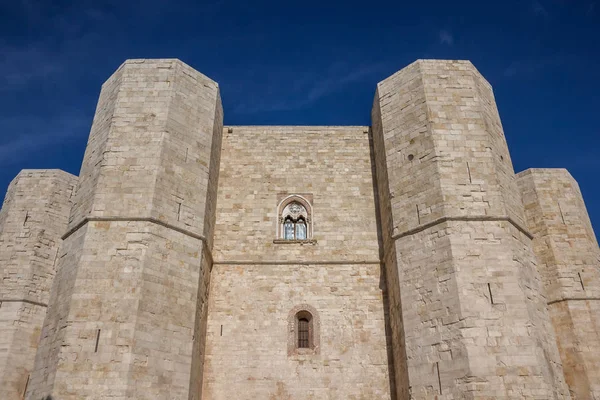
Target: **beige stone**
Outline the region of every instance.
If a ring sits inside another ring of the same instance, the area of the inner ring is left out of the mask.
[[[50,294],[50,303],[28,392],[28,398],[40,398],[49,394],[61,399],[102,398],[187,399],[191,391],[200,392],[195,374],[201,372],[206,312],[206,300],[211,258],[209,248],[214,228],[214,213],[222,124],[222,114],[218,86],[214,82],[177,60],[129,60],[103,86],[83,163],[69,225],[58,264],[58,274]]]
[[[226,128],[223,141],[217,208],[213,269],[211,280],[203,394],[205,399],[390,399],[390,392],[382,283],[368,127],[233,126]],[[313,244],[274,243],[278,221],[277,206],[280,200],[290,193],[301,193],[311,199],[314,223]],[[292,335],[288,328],[288,316],[291,310],[304,303],[317,310],[320,321],[320,351],[316,355],[292,356],[288,355],[288,341]]]
[[[72,205],[72,195],[76,182],[76,177],[59,170],[22,170],[10,185],[0,215],[0,389],[2,399],[11,400],[18,400],[22,399],[29,381],[49,298],[50,289],[55,273],[55,264],[62,236],[66,229],[69,211]]]
[[[419,60],[376,85],[371,126],[224,126],[218,84],[178,60],[128,60],[103,84],[79,179],[59,171],[23,171],[10,186],[0,217],[0,392],[9,399],[166,399],[216,400],[225,399],[600,399],[600,302],[600,252],[576,182],[563,170],[530,170],[515,176],[491,87],[469,61]]]
[[[556,332],[566,380],[569,385],[573,399],[593,399],[600,398],[600,351],[600,295],[600,253],[597,241],[588,216],[578,184],[565,169],[530,169],[518,174],[518,181],[522,194],[528,226],[534,236],[534,248],[539,260],[538,269],[542,278],[551,316]]]
[[[383,224],[384,256],[389,293],[398,397],[421,399],[443,396],[449,398],[568,398],[553,330],[537,272],[530,236],[525,227],[523,209],[491,87],[470,62],[420,60],[378,84],[372,116],[376,167]]]

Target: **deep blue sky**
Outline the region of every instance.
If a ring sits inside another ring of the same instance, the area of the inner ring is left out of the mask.
[[[228,1],[86,0],[77,2],[57,0],[5,0],[0,3],[0,197],[10,181],[22,168],[59,168],[78,174],[101,83],[127,58],[177,57],[220,83],[226,124],[370,125],[369,115],[376,83],[419,58],[470,59],[495,88],[496,97],[516,171],[532,167],[566,167],[579,182],[596,230],[600,230],[600,0],[397,1]]]

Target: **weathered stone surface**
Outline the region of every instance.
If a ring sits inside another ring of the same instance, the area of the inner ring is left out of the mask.
[[[388,278],[398,398],[426,398],[568,398],[551,324],[540,286],[530,239],[524,229],[523,209],[491,88],[470,62],[425,60],[417,62],[378,84],[373,111],[373,133],[383,225],[384,253]]]
[[[574,399],[593,399],[600,398],[600,328],[600,252],[578,184],[565,169],[530,169],[518,174],[518,182],[521,190],[529,228],[535,236],[534,248],[539,260],[538,270],[542,278],[552,320],[557,335],[558,343],[566,379]]]
[[[215,264],[211,279],[204,388],[204,399],[389,399],[390,395],[383,295],[368,127],[233,126],[225,129],[222,153],[214,252]],[[282,193],[301,193],[312,199],[314,226],[313,243],[275,243],[278,220],[277,206]],[[289,355],[288,342],[293,332],[288,329],[289,311],[306,303],[316,310],[320,319],[319,354]]]
[[[468,61],[419,60],[378,84],[372,112],[372,126],[224,126],[218,84],[178,60],[128,60],[103,84],[79,179],[59,171],[24,171],[11,183],[0,217],[0,393],[9,399],[71,399],[393,399],[600,399],[600,305],[600,251],[576,183],[565,170],[530,170],[515,176],[490,85]],[[283,226],[294,205],[309,237],[283,241]],[[299,345],[300,315],[306,315],[308,345]]]
[[[121,66],[103,87],[85,155],[69,226],[51,295],[50,303],[28,395],[33,400],[50,394],[61,399],[101,398],[184,399],[192,397],[190,390],[200,392],[191,371],[202,370],[202,359],[197,360],[204,343],[203,323],[197,319],[206,319],[205,307],[210,266],[210,247],[212,240],[222,125],[221,104],[217,84],[178,60],[129,60]]]
[[[71,198],[77,178],[61,170],[22,170],[10,185],[0,215],[0,391],[2,399],[11,400],[19,400],[23,398],[32,368],[48,301],[49,293],[55,273],[55,263],[62,235],[66,229],[69,211],[72,205]]]
[[[379,261],[379,253],[368,127],[234,126],[225,129],[223,144],[214,255],[215,260],[258,261],[323,261],[328,260]],[[315,245],[294,245],[273,243],[278,222],[277,207],[283,193],[312,195]]]

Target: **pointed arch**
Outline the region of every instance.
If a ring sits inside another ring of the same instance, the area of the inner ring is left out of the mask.
[[[281,199],[277,206],[277,212],[278,220],[276,232],[276,239],[280,240],[297,241],[307,241],[312,239],[313,235],[313,210],[311,202],[304,196],[297,194],[288,195]]]

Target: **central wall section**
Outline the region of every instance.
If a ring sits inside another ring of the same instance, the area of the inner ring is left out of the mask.
[[[390,398],[389,370],[386,340],[386,319],[384,303],[384,282],[381,273],[369,135],[369,127],[234,127],[224,128],[214,244],[214,263],[211,280],[204,372],[203,399],[309,399]],[[306,195],[312,202],[313,241],[309,243],[283,243],[276,240],[278,200],[289,194]],[[318,322],[318,347],[313,354],[297,354],[289,349],[290,335],[295,334],[289,320],[295,309],[306,304],[316,311]]]

